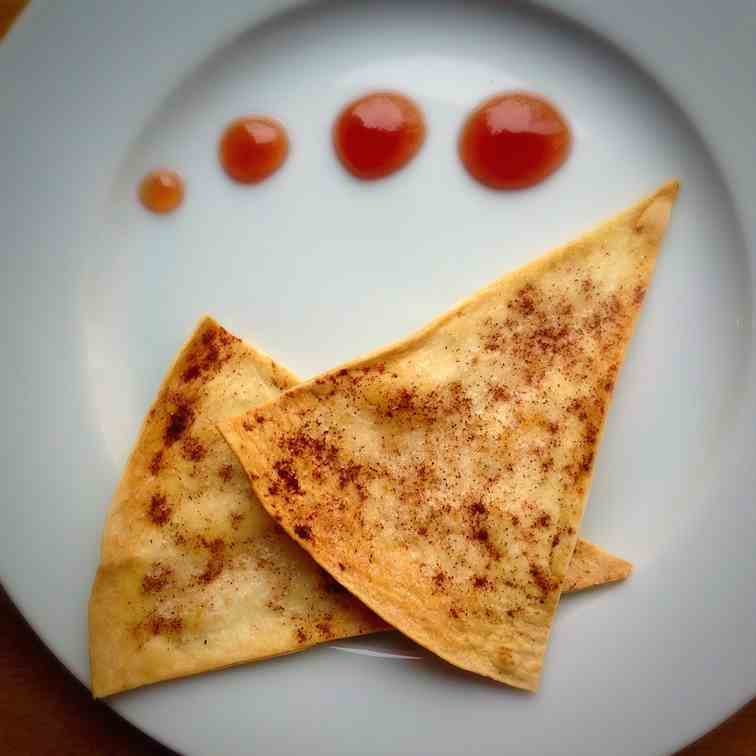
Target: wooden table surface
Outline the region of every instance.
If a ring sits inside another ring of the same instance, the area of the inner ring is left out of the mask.
[[[79,754],[170,756],[173,752],[161,746],[124,721],[103,703],[94,701],[86,688],[67,672],[35,635],[0,587],[0,754],[31,754],[65,756]],[[756,700],[718,728],[682,752],[678,756],[756,756]]]

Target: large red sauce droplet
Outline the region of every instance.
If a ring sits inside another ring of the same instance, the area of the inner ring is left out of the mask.
[[[425,140],[425,126],[423,116],[418,106],[409,98],[396,92],[382,91],[368,94],[348,104],[341,112],[334,125],[333,136],[335,150],[344,167],[357,178],[368,180],[383,178],[401,169],[415,156]]]
[[[565,119],[553,104],[536,95],[524,92],[511,92],[497,95],[486,100],[471,113],[464,125],[459,140],[459,151],[462,162],[473,177],[487,186],[497,189],[519,189],[537,184],[558,169],[567,157],[571,142],[570,129]]]
[[[240,183],[251,184],[263,181],[279,169],[288,155],[289,141],[285,128],[277,121],[271,117],[253,115],[234,120],[223,132],[219,146],[219,158],[222,166],[229,177]]]
[[[139,198],[143,206],[149,211],[160,214],[170,213],[178,208],[183,201],[184,193],[184,184],[182,179],[174,170],[160,169],[148,173],[142,180],[139,187]]]

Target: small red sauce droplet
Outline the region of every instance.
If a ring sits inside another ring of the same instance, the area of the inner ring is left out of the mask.
[[[288,156],[289,142],[286,131],[281,123],[270,117],[254,115],[240,118],[228,125],[221,137],[219,148],[219,158],[222,166],[229,177],[240,183],[249,184],[261,182],[278,170]]]
[[[497,95],[483,102],[471,113],[463,127],[459,142],[459,151],[462,162],[473,177],[487,186],[497,189],[515,189],[528,187],[538,183],[558,169],[567,157],[571,142],[570,129],[565,119],[553,104],[536,95],[524,92],[511,92]]]
[[[172,212],[181,205],[184,195],[184,184],[182,179],[176,172],[164,169],[149,172],[142,180],[139,187],[139,198],[143,206],[148,210],[155,213],[164,214]]]
[[[336,152],[344,167],[355,177],[367,180],[383,178],[401,169],[415,156],[425,140],[425,126],[423,116],[418,106],[409,98],[399,93],[383,91],[368,94],[348,104],[340,113],[333,127],[333,139]]]

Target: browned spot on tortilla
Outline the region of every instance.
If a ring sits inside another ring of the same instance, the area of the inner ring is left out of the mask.
[[[186,357],[187,365],[183,372],[181,377],[184,383],[191,383],[201,378],[208,380],[215,375],[223,364],[230,359],[232,352],[229,347],[239,340],[223,328],[210,325]]]
[[[279,478],[289,492],[295,494],[301,494],[302,492],[297,474],[294,470],[291,460],[279,460],[274,464],[274,468]]]
[[[531,563],[529,571],[536,585],[545,593],[550,592],[554,586],[553,586],[552,582],[545,574],[541,567],[533,563]]]
[[[159,472],[161,468],[163,456],[163,450],[158,450],[153,456],[150,462],[149,466],[149,470],[152,475],[156,476]]]
[[[182,631],[184,624],[183,619],[179,616],[175,615],[165,615],[158,613],[154,613],[149,616],[144,624],[148,633],[154,636],[169,635],[177,635]]]
[[[187,436],[182,443],[182,454],[184,458],[190,461],[199,461],[206,455],[206,447],[196,438],[191,436]]]
[[[160,562],[156,562],[152,567],[151,572],[144,575],[141,584],[142,591],[147,594],[160,592],[172,581],[174,572],[171,568],[161,564]]]
[[[196,581],[200,584],[206,585],[214,581],[224,571],[226,545],[224,540],[220,538],[216,538],[210,541],[200,537],[199,544],[209,551],[208,559],[204,570],[196,577]]]
[[[310,540],[312,534],[310,526],[306,525],[297,525],[294,527],[294,531],[297,536],[303,540]]]
[[[164,432],[164,442],[166,446],[170,447],[183,436],[185,432],[192,424],[195,418],[195,414],[188,401],[179,396],[175,397],[176,409],[169,415],[168,422]]]
[[[324,638],[329,639],[333,638],[334,634],[330,624],[326,622],[320,622],[315,625],[316,628]]]
[[[172,508],[168,503],[166,494],[156,493],[151,496],[148,512],[148,517],[154,524],[160,526],[165,524],[170,519],[172,512]]]

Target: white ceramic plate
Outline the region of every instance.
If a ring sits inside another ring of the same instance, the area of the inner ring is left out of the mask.
[[[182,752],[298,754],[652,754],[672,751],[708,729],[756,693],[756,508],[752,293],[756,229],[756,168],[753,157],[755,16],[751,2],[598,3],[560,0],[558,13],[533,6],[492,2],[312,3],[304,7],[268,0],[34,3],[0,49],[0,238],[2,245],[3,368],[0,379],[3,413],[0,578],[33,626],[70,669],[87,680],[85,609],[107,504],[138,426],[168,362],[201,313],[208,311],[306,376],[401,336],[507,269],[567,239],[676,175],[684,184],[657,274],[613,407],[584,526],[585,535],[636,562],[637,572],[627,584],[566,599],[560,608],[540,693],[527,696],[457,672],[395,635],[338,643],[273,661],[148,688],[115,698],[112,706],[143,729]],[[468,179],[456,158],[455,139],[462,117],[483,96],[514,86],[550,95],[571,119],[576,141],[571,159],[554,177],[533,190],[512,194],[488,192]],[[376,86],[402,89],[420,101],[430,126],[426,146],[406,171],[371,186],[350,180],[331,157],[330,122],[346,99]],[[289,127],[294,149],[281,173],[255,189],[231,185],[220,172],[215,155],[217,136],[229,118],[249,112],[273,113]],[[186,206],[169,219],[149,216],[135,203],[136,180],[155,164],[174,166],[188,178]]]

